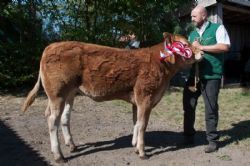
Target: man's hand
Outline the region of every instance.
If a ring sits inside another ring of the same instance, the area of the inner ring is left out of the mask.
[[[203,51],[203,47],[198,41],[194,41],[192,44],[192,45],[202,51]]]
[[[218,44],[213,45],[209,45],[205,46],[201,45],[198,41],[195,41],[191,44],[195,47],[201,50],[201,51],[213,53],[223,53],[229,51],[230,47],[230,45],[217,43]]]

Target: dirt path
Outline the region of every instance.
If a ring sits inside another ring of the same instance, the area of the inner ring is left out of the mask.
[[[78,151],[74,153],[69,153],[69,150],[64,144],[61,145],[63,153],[68,160],[68,162],[62,165],[78,166],[94,165],[101,166],[125,165],[140,166],[166,166],[171,165],[184,166],[203,165],[201,166],[212,165],[217,166],[221,165],[225,166],[229,165],[246,166],[250,164],[250,152],[245,149],[238,149],[237,147],[225,144],[216,153],[206,154],[203,151],[205,143],[204,132],[198,132],[195,145],[191,147],[184,147],[180,146],[182,138],[181,125],[169,124],[167,120],[163,118],[159,119],[155,116],[151,116],[146,135],[146,153],[151,157],[147,160],[140,160],[138,156],[134,153],[131,144],[132,134],[132,113],[127,111],[122,110],[122,107],[112,104],[111,102],[97,103],[85,97],[77,96],[72,115],[71,127],[74,140],[78,147]],[[23,101],[23,97],[4,96],[0,96],[0,165],[37,165],[56,165],[50,151],[50,147],[47,124],[44,114],[47,102],[46,97],[39,97],[28,112],[24,115],[19,115],[19,110],[20,106]],[[62,136],[60,130],[60,139],[63,144]]]

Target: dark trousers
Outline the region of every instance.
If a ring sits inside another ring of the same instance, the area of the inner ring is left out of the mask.
[[[198,84],[197,85],[197,91],[193,92],[188,89],[189,86],[193,86],[193,79],[189,79],[187,82],[183,92],[183,98],[184,120],[184,135],[189,136],[191,136],[195,134],[194,124],[195,122],[195,112],[199,96],[202,95],[204,100],[205,108],[206,133],[207,139],[210,143],[219,139],[219,134],[217,130],[218,121],[219,117],[218,112],[218,96],[220,88],[221,83],[221,79],[209,80],[200,80]]]

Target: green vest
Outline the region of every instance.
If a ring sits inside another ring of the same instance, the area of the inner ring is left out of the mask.
[[[217,54],[204,52],[204,57],[201,62],[197,63],[199,64],[199,75],[200,79],[219,79],[221,78],[223,73],[224,59],[224,55],[223,53]],[[213,45],[217,43],[216,38],[216,31],[220,25],[218,24],[213,23],[209,22],[209,23],[202,35],[201,37],[198,32],[196,30],[192,31],[190,35],[189,36],[189,40],[191,43],[196,40],[198,39],[198,40],[201,44],[202,45]],[[193,65],[191,71],[191,77],[194,77],[195,65]]]

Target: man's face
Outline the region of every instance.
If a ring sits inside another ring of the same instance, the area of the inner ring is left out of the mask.
[[[200,27],[204,22],[205,18],[199,10],[193,10],[191,13],[191,19],[193,23],[196,27]]]

